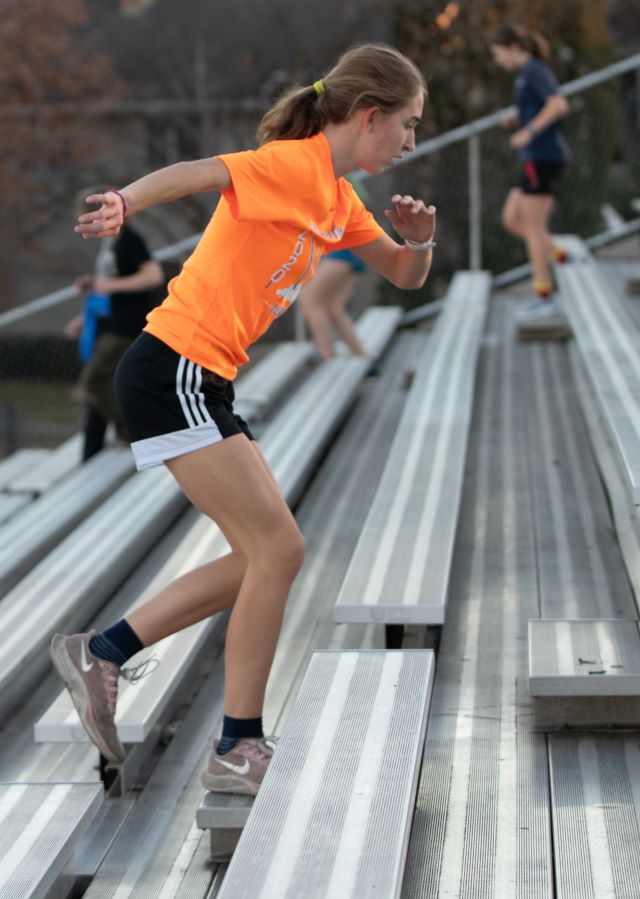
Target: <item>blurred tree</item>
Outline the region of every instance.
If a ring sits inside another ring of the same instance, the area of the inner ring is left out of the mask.
[[[3,259],[0,264],[3,289],[0,301],[3,306],[12,306],[10,271],[27,249],[32,253],[37,247],[37,236],[42,228],[71,205],[69,176],[70,166],[90,160],[103,142],[81,122],[73,105],[108,100],[118,93],[118,82],[106,58],[95,52],[79,32],[89,17],[83,0],[0,0],[0,119],[2,130],[0,145],[0,231],[2,235]]]
[[[608,0],[563,0],[562,4],[549,0],[477,0],[471,4],[433,0],[397,0],[395,26],[399,46],[420,65],[428,76],[432,87],[430,105],[437,131],[457,126],[510,101],[511,76],[503,74],[493,63],[488,49],[488,39],[493,30],[503,22],[515,23],[540,32],[550,43],[552,51],[551,64],[559,80],[564,81],[605,65],[612,57],[613,49],[606,13]]]

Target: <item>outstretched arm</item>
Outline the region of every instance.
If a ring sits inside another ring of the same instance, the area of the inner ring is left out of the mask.
[[[174,200],[184,196],[209,190],[224,190],[232,185],[227,167],[217,157],[190,162],[181,162],[147,175],[118,191],[107,191],[87,197],[87,202],[99,205],[98,209],[81,215],[74,230],[85,238],[113,236],[118,233],[123,223],[125,210],[123,200],[126,204],[126,212],[132,214],[149,207]]]
[[[406,245],[400,246],[388,234],[383,234],[376,241],[353,248],[354,252],[368,265],[396,286],[403,289],[414,289],[423,286],[431,267],[432,249],[416,249]],[[395,209],[385,211],[385,215],[392,223],[397,234],[405,241],[420,244],[431,241],[435,233],[436,221],[436,210],[434,206],[425,206],[424,202],[409,196],[393,195],[392,200]]]

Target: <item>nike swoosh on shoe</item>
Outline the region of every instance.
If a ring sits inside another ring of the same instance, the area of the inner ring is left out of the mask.
[[[81,667],[84,672],[87,673],[93,669],[94,663],[87,660],[86,653],[85,643],[83,641],[81,644]]]
[[[219,756],[218,756],[217,760],[220,764],[239,775],[242,776],[246,775],[250,769],[250,763],[247,758],[243,764],[244,765],[237,765],[225,760]]]

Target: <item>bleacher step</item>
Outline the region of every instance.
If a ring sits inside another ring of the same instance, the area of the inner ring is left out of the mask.
[[[434,671],[434,657],[431,651],[371,651],[315,652],[217,899],[280,899],[285,895],[332,899],[377,895],[383,897],[399,895],[413,812]]]
[[[551,817],[553,830],[555,895],[564,899],[620,899],[640,896],[640,794],[637,787],[640,782],[640,743],[637,734],[583,735],[554,734],[549,737],[549,757],[551,781]]]
[[[534,697],[593,697],[640,696],[640,635],[637,621],[620,619],[558,620],[529,620],[529,692]]]
[[[203,802],[197,810],[196,819],[199,828],[213,830],[242,829],[246,823],[254,803],[254,797],[239,794],[219,793],[210,792],[205,795]]]
[[[75,784],[69,783],[2,783],[0,787],[0,826],[2,834],[2,853],[0,857],[0,896],[13,899],[44,899],[49,896],[66,865],[75,845],[98,811],[103,800],[102,784],[94,783]]]
[[[559,314],[535,321],[517,323],[518,338],[523,341],[564,341],[571,337],[572,333],[570,324],[564,315],[560,313]]]

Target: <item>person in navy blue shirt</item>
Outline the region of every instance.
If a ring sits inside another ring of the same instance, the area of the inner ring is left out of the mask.
[[[510,138],[510,145],[517,151],[520,165],[519,184],[510,190],[502,210],[502,221],[505,228],[524,241],[533,273],[534,300],[517,311],[517,318],[524,321],[546,317],[555,312],[552,294],[550,259],[566,262],[566,253],[554,245],[548,226],[558,184],[570,156],[562,122],[569,110],[569,103],[560,92],[556,78],[544,60],[548,54],[548,45],[541,36],[518,27],[502,25],[490,40],[491,53],[497,64],[509,71],[518,72],[514,87],[514,101],[518,114],[504,123],[515,129]]]

